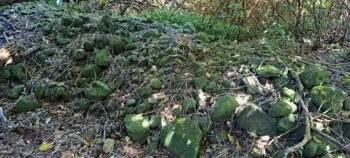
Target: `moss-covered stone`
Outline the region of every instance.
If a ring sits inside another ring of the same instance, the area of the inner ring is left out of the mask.
[[[90,107],[93,103],[94,102],[84,99],[80,101],[79,104],[79,110],[84,111],[90,110],[89,109]]]
[[[69,38],[59,37],[60,36],[56,37],[56,41],[57,45],[66,45],[70,43],[70,39]]]
[[[153,115],[150,117],[150,121],[148,122],[150,122],[150,126],[151,128],[155,128],[159,126],[161,122],[162,116],[160,115]]]
[[[287,132],[288,131],[295,127],[296,123],[296,120],[295,115],[291,114],[290,114],[286,116],[285,116],[278,120],[277,127],[278,130],[283,132]]]
[[[227,95],[219,98],[210,110],[210,112],[209,113],[212,120],[213,121],[218,123],[222,123],[230,119],[232,115],[235,111],[239,104],[233,95]]]
[[[19,80],[24,80],[28,77],[27,76],[22,65],[20,64],[16,64],[18,65],[11,66],[10,70],[13,77],[14,77]]]
[[[208,133],[210,130],[212,126],[212,124],[209,118],[210,117],[204,116],[200,116],[194,115],[192,119],[194,123],[198,124],[203,132],[204,133]]]
[[[328,71],[324,68],[319,66],[308,66],[301,72],[299,76],[301,81],[306,88],[310,89],[316,86],[324,85],[325,84],[329,82],[329,75]]]
[[[0,67],[0,80],[2,78],[3,79],[7,79],[11,77],[11,73],[9,68],[7,67]]]
[[[94,55],[94,63],[99,66],[105,67],[108,66],[111,61],[109,52],[106,50],[102,50],[100,51],[96,51]]]
[[[161,36],[161,34],[159,30],[157,29],[150,29],[146,31],[143,37],[143,38],[148,39],[157,38]]]
[[[73,23],[73,18],[71,17],[66,16],[62,18],[61,21],[61,25],[64,26],[71,26]]]
[[[206,91],[212,90],[217,87],[217,83],[213,81],[209,82],[204,88],[205,92]]]
[[[101,50],[107,47],[108,46],[110,46],[111,41],[111,37],[107,35],[100,35],[96,37],[95,40],[95,44],[96,48]]]
[[[286,116],[296,111],[297,110],[297,106],[293,103],[287,100],[287,99],[283,99],[279,101],[270,107],[269,112],[270,115],[274,117],[281,117]]]
[[[137,88],[137,92],[139,96],[143,98],[147,98],[151,96],[152,95],[153,89],[150,87],[142,87],[138,89]]]
[[[87,54],[83,49],[78,49],[76,50],[75,50],[73,54],[73,58],[76,60],[81,60],[85,58]]]
[[[276,134],[276,119],[266,113],[259,107],[253,104],[251,104],[244,108],[242,112],[240,112],[237,118],[237,123],[239,127],[249,132],[250,133],[254,133],[259,136],[266,135],[272,136]]]
[[[272,65],[264,65],[266,66],[262,66],[257,69],[257,74],[260,76],[264,78],[279,77],[281,74],[281,70],[279,70],[279,69]]]
[[[82,27],[84,23],[84,19],[79,17],[75,18],[74,17],[73,26],[76,27]]]
[[[194,85],[196,89],[203,89],[208,83],[209,82],[208,79],[207,79],[203,77],[198,77],[200,78],[195,78],[194,81]]]
[[[164,83],[160,82],[162,81],[157,78],[152,78],[150,81],[151,86],[150,84],[150,86],[154,89],[161,89],[163,84]]]
[[[125,48],[127,50],[133,50],[137,48],[137,43],[130,43],[126,45]]]
[[[160,142],[169,150],[177,156],[181,158],[197,158],[200,147],[200,143],[203,136],[203,133],[197,124],[196,124],[190,120],[185,118],[179,118],[162,128],[160,135]]]
[[[15,99],[21,96],[21,93],[24,87],[24,85],[17,85],[15,86],[11,89],[7,95],[9,98]]]
[[[290,84],[291,83],[289,78],[288,75],[282,75],[282,76],[278,78],[275,80],[274,79],[274,84],[276,87],[277,88],[282,88]]]
[[[247,88],[247,92],[252,95],[254,95],[258,94],[262,95],[264,94],[264,90],[262,85],[260,83],[256,76],[247,76],[242,79],[244,84]]]
[[[37,98],[43,98],[44,96],[45,91],[47,87],[45,84],[39,84],[35,89],[34,93]]]
[[[318,135],[314,135],[312,139],[304,146],[303,155],[304,157],[311,158],[318,156],[322,156],[328,153],[332,150],[338,149],[336,148],[338,147],[334,144],[329,142],[323,138],[319,137]]]
[[[116,37],[112,39],[112,47],[115,54],[119,54],[123,52],[125,50],[125,46],[122,40],[123,39],[118,38],[120,37]]]
[[[114,31],[114,25],[112,17],[109,15],[105,15],[105,17],[104,15],[100,21],[99,21],[97,25],[99,30],[106,33],[109,33]]]
[[[151,110],[152,106],[152,104],[148,103],[142,103],[138,105],[136,109],[136,112],[139,113],[143,113],[148,111]]]
[[[293,90],[286,87],[282,88],[282,92],[281,90],[283,96],[290,99],[292,102],[298,102],[300,99],[300,95]]]
[[[344,110],[346,110],[350,111],[350,97],[348,97],[344,102]]]
[[[197,102],[194,98],[190,98],[186,100],[185,100],[183,104],[183,109],[185,113],[193,113],[197,108]]]
[[[93,51],[94,50],[95,42],[92,40],[88,40],[83,42],[83,47],[85,51]]]
[[[19,98],[15,105],[14,110],[16,113],[20,113],[25,112],[32,111],[36,109],[41,107],[41,105],[37,102],[28,96],[23,96]]]
[[[150,129],[149,120],[141,115],[127,115],[124,119],[124,121],[126,128],[127,133],[130,138],[137,142],[142,144],[146,142],[147,138],[148,137],[150,133]]]
[[[316,86],[311,91],[310,98],[311,96],[311,103],[318,107],[322,107],[320,108],[324,111],[327,110],[331,108],[331,112],[338,112],[342,110],[343,106],[343,102],[347,97],[347,93],[340,89],[336,87]]]
[[[95,101],[101,100],[109,96],[112,92],[112,90],[109,85],[104,83],[100,81],[94,81],[91,87],[87,89],[86,94],[87,98],[91,100],[97,100]]]
[[[86,66],[85,67],[81,73],[82,78],[83,77],[90,78],[94,78],[98,77],[98,76],[101,72],[101,67],[97,66],[99,65],[92,64],[90,64]]]

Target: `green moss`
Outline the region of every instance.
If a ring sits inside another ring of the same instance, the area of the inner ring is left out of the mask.
[[[209,82],[208,79],[207,79],[203,77],[198,77],[200,78],[195,78],[194,81],[194,85],[196,89],[203,89],[208,83]]]
[[[194,115],[192,119],[194,123],[198,124],[203,132],[204,133],[208,133],[210,130],[212,126],[212,124],[209,118],[210,117],[204,116],[200,116]]]
[[[294,90],[284,87],[283,89],[282,87],[282,95],[287,98],[288,98],[293,102],[297,102],[301,99],[300,98],[299,94],[294,91]]]
[[[142,87],[138,89],[137,88],[137,92],[139,95],[140,96],[143,98],[147,98],[151,96],[153,91],[154,90],[150,87]]]
[[[150,118],[150,126],[151,128],[155,128],[159,126],[161,122],[162,116],[160,115],[152,115]]]
[[[112,17],[109,15],[105,15],[105,17],[104,15],[100,21],[99,21],[97,25],[99,30],[106,33],[109,33],[114,31],[114,26]]]
[[[183,108],[185,113],[193,113],[197,108],[197,102],[194,98],[190,98],[186,100],[185,100],[183,104]]]
[[[10,70],[13,77],[14,77],[19,80],[24,80],[28,77],[27,76],[22,65],[20,64],[16,64],[18,65],[11,66]]]
[[[115,54],[119,54],[123,52],[125,49],[124,43],[123,43],[122,39],[118,38],[120,37],[116,37],[112,39],[112,47]]]
[[[279,119],[277,124],[277,128],[279,131],[286,132],[290,130],[294,127],[295,127],[296,123],[296,119],[294,115],[292,114],[290,114],[286,116],[281,118],[282,119]]]
[[[159,30],[157,29],[150,29],[146,31],[143,37],[143,38],[148,39],[157,38],[161,36],[161,34]]]
[[[318,107],[322,107],[320,108],[324,111],[329,109],[332,108],[331,112],[338,112],[342,110],[343,106],[343,102],[346,98],[347,97],[347,93],[340,89],[336,87],[316,86],[311,91],[310,98],[311,96],[311,103]]]
[[[73,58],[76,60],[81,60],[85,58],[87,54],[83,49],[78,49],[76,50],[75,50],[73,54]]]
[[[105,67],[109,65],[110,61],[111,61],[109,52],[106,50],[102,50],[100,51],[96,51],[94,55],[94,63],[99,66]]]
[[[85,51],[93,51],[94,49],[95,44],[93,40],[89,41],[85,41],[83,42],[83,46]]]
[[[0,80],[2,78],[3,79],[7,79],[11,77],[11,73],[9,68],[7,67],[0,67]]]
[[[127,133],[130,138],[137,142],[142,144],[146,142],[148,135],[149,137],[150,131],[149,120],[141,115],[127,115],[124,119],[124,121],[126,128]]]
[[[44,96],[45,91],[47,87],[45,84],[39,84],[35,89],[34,93],[37,98],[43,98]]]
[[[179,118],[162,128],[160,135],[160,142],[169,150],[177,156],[181,158],[197,158],[200,147],[200,143],[202,138],[203,138],[203,133],[200,129],[198,125],[191,121],[191,120],[183,118]]]
[[[152,104],[148,103],[141,103],[143,104],[139,104],[136,109],[136,112],[139,113],[143,113],[148,111],[151,110],[152,106]]]
[[[230,95],[226,95],[219,98],[210,110],[210,112],[209,113],[212,120],[213,121],[219,123],[223,123],[231,118],[232,115],[236,109],[239,105],[234,96]]]
[[[34,100],[32,99],[28,96],[23,96],[19,98],[15,105],[14,110],[16,113],[20,113],[24,112],[33,111],[36,109],[41,107],[41,105]]]
[[[71,17],[66,16],[62,18],[61,21],[61,25],[64,26],[71,26],[73,22],[73,18]]]
[[[95,101],[101,100],[109,96],[112,92],[112,90],[109,85],[104,83],[100,81],[94,81],[91,87],[87,89],[86,94],[87,98],[91,100],[97,100]]]
[[[21,96],[21,93],[24,87],[24,85],[17,85],[15,86],[11,89],[7,95],[9,98],[15,99]]]
[[[285,99],[279,101],[278,102],[271,106],[271,108],[269,110],[269,114],[274,117],[281,117],[286,116],[296,111],[297,110],[297,106],[293,103]]]
[[[257,69],[257,74],[262,77],[265,78],[275,77],[279,77],[281,74],[281,70],[280,70],[274,66],[270,65],[264,65],[266,66],[262,66]]]
[[[276,133],[276,119],[272,117],[266,113],[259,107],[255,105],[251,104],[244,108],[242,112],[240,112],[237,118],[237,123],[239,127],[249,132],[250,133],[254,133],[259,136],[265,135],[274,136]]]
[[[348,97],[344,102],[344,109],[350,111],[350,97]]]
[[[83,19],[79,17],[75,18],[74,17],[73,26],[76,27],[82,27],[84,23],[84,19]]]
[[[208,91],[213,89],[217,87],[217,83],[213,81],[209,82],[204,88],[205,91]]]
[[[85,67],[81,73],[82,78],[83,77],[90,78],[94,78],[99,77],[97,76],[101,73],[101,69],[98,65],[92,64],[86,66]]]
[[[70,43],[70,39],[68,38],[60,37],[56,37],[56,41],[57,45],[66,45]]]
[[[152,88],[155,89],[161,89],[163,84],[158,78],[152,78],[150,82]]]
[[[301,81],[306,88],[310,89],[316,86],[324,85],[325,84],[329,82],[329,77],[328,79],[329,74],[327,70],[325,68],[318,66],[308,66],[301,72],[299,76]]]
[[[133,50],[137,48],[137,43],[130,43],[126,45],[125,48],[127,50]]]

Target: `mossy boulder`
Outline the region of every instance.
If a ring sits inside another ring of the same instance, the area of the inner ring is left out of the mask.
[[[287,99],[283,99],[279,101],[271,106],[269,110],[269,114],[274,117],[281,117],[286,116],[296,111],[297,110],[297,106],[293,103],[287,100]]]
[[[151,29],[147,30],[144,34],[143,38],[148,39],[157,38],[161,36],[161,34],[159,30],[157,29]]]
[[[289,99],[293,102],[298,102],[300,99],[300,95],[293,90],[286,87],[284,87],[281,92],[283,96],[284,97]]]
[[[347,97],[347,93],[340,89],[336,87],[319,86],[315,86],[311,91],[310,98],[311,96],[311,103],[318,107],[319,108],[320,106],[323,111],[330,109],[331,108],[332,108],[330,112],[338,112],[342,110],[343,106],[343,102]]]
[[[102,50],[100,51],[96,51],[94,55],[94,63],[99,66],[105,67],[108,66],[111,61],[109,52],[106,50]]]
[[[344,109],[350,111],[350,97],[348,97],[344,102]]]
[[[283,75],[280,77],[275,79],[274,81],[274,85],[278,88],[282,88],[289,85],[291,82],[291,81],[288,75]]]
[[[24,85],[17,85],[15,86],[11,89],[7,95],[9,98],[15,99],[21,96],[21,93],[24,87]]]
[[[37,98],[44,98],[44,96],[47,86],[44,84],[39,84],[35,89],[34,93]]]
[[[204,133],[208,133],[210,130],[212,126],[212,124],[209,117],[205,116],[201,116],[195,115],[192,117],[193,122],[198,124],[203,132]]]
[[[75,17],[77,18],[74,18],[73,25],[75,27],[82,27],[84,23],[84,19],[79,17]]]
[[[136,111],[138,113],[143,113],[148,111],[152,109],[152,104],[148,103],[142,103],[138,105],[137,104]]]
[[[100,66],[99,66],[95,64],[90,64],[86,66],[85,67],[82,71],[81,74],[82,77],[90,78],[94,78],[98,77],[98,76],[101,72],[102,71]]]
[[[149,123],[150,121],[150,126],[151,128],[155,128],[159,126],[161,122],[162,116],[160,115],[152,115],[150,118]]]
[[[142,88],[138,88],[137,91],[138,95],[143,98],[147,98],[151,96],[153,92],[153,89],[150,87],[140,87]]]
[[[142,144],[146,142],[147,138],[148,137],[150,133],[150,129],[149,120],[141,115],[127,115],[124,119],[124,121],[126,128],[127,133],[130,138],[135,141]]]
[[[7,79],[11,77],[11,72],[9,68],[7,67],[0,67],[0,80],[2,78],[3,79]]]
[[[18,113],[26,112],[35,110],[36,109],[41,107],[41,105],[33,99],[28,96],[23,96],[19,98],[16,103],[14,109],[15,112]]]
[[[76,60],[81,60],[85,58],[87,54],[83,49],[78,49],[76,50],[75,50],[73,54],[73,58]]]
[[[65,27],[70,26],[73,24],[73,18],[71,17],[65,16],[67,17],[63,17],[61,20],[61,25],[63,26],[67,26]]]
[[[56,36],[56,41],[57,45],[66,45],[70,43],[70,39],[68,38],[66,38],[58,36],[57,38]]]
[[[262,66],[257,69],[257,74],[262,77],[265,78],[278,77],[280,76],[282,71],[275,67],[276,66],[270,65],[264,65],[266,66]]]
[[[137,43],[130,43],[126,45],[125,48],[127,50],[133,50],[137,48]]]
[[[197,77],[199,78],[195,78],[194,81],[194,85],[196,89],[203,89],[208,83],[209,82],[208,79],[207,79],[204,77]]]
[[[111,42],[111,37],[108,35],[100,35],[96,37],[94,43],[95,41],[95,44],[96,48],[101,50],[107,47],[108,46],[110,46]]]
[[[203,133],[199,127],[198,124],[196,124],[190,120],[185,118],[179,118],[177,119],[166,126],[162,128],[160,135],[160,142],[169,150],[177,156],[181,158],[197,158],[200,147],[200,143],[202,138],[203,138]]]
[[[310,89],[316,86],[324,85],[325,84],[329,82],[329,75],[328,71],[324,68],[320,66],[308,66],[299,74],[300,80],[306,88]]]
[[[331,143],[323,138],[320,137],[314,134],[313,139],[312,139],[304,146],[303,155],[304,157],[311,158],[319,156],[322,156],[328,153],[332,150],[334,150],[338,148],[335,144]]]
[[[164,83],[160,82],[162,81],[157,78],[152,78],[150,81],[150,86],[154,89],[161,89],[163,84]]]
[[[209,136],[209,141],[213,142],[214,143],[223,143],[227,141],[228,141],[228,135],[227,137],[228,133],[225,130],[221,129],[222,130],[218,130],[214,131],[213,135]]]
[[[233,95],[226,95],[219,98],[210,110],[210,112],[209,113],[212,120],[213,121],[218,123],[222,123],[230,119],[238,106],[239,106],[239,104]]]
[[[295,115],[291,114],[290,114],[286,116],[281,118],[282,119],[279,119],[277,124],[277,128],[279,131],[286,132],[290,130],[295,127],[296,123],[296,119]]]
[[[123,39],[118,38],[120,37],[116,37],[112,39],[112,47],[115,54],[119,54],[123,52],[125,50],[125,46],[122,40]]]
[[[88,40],[83,42],[83,47],[85,51],[93,51],[94,50],[95,42],[92,40]]]
[[[104,15],[100,21],[99,21],[97,25],[99,30],[106,33],[109,33],[114,31],[114,25],[112,16],[108,15]]]
[[[205,92],[206,91],[212,90],[217,87],[217,83],[214,81],[210,81],[204,88]]]
[[[186,100],[185,100],[183,104],[183,108],[185,113],[193,113],[197,108],[197,102],[194,98],[190,98]]]
[[[18,65],[11,66],[10,70],[13,77],[14,77],[19,80],[24,80],[28,77],[27,76],[22,65],[20,64],[16,64]]]
[[[86,94],[87,98],[91,100],[97,100],[95,101],[101,100],[109,96],[112,92],[112,90],[109,85],[104,83],[100,81],[94,81],[91,87],[87,89]]]
[[[265,112],[259,107],[253,104],[246,106],[238,115],[237,120],[237,125],[241,128],[249,132],[250,133],[254,133],[259,136],[268,135],[273,137],[276,133],[276,119],[271,116]]]

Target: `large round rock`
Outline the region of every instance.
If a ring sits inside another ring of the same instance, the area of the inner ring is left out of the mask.
[[[233,95],[227,95],[218,99],[218,100],[211,109],[210,112],[210,116],[213,122],[222,123],[230,119],[232,115],[235,111],[239,104]]]

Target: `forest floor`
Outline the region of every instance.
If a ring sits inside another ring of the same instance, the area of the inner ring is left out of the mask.
[[[312,127],[324,131],[342,144],[350,144],[349,127],[340,129],[333,126],[335,122],[349,123],[350,111],[345,106],[350,103],[342,100],[343,109],[334,113],[321,111],[312,102],[309,89],[300,89],[299,77],[294,76],[312,65],[320,65],[327,70],[327,86],[335,86],[346,98],[350,93],[350,42],[341,47],[337,45],[326,45],[321,51],[315,52],[311,50],[311,44],[277,40],[268,42],[260,39],[242,42],[220,40],[213,36],[172,25],[135,17],[104,16],[96,13],[85,13],[73,10],[36,3],[24,3],[0,8],[0,34],[0,53],[9,52],[12,57],[0,62],[0,114],[3,109],[5,119],[0,117],[0,157],[176,157],[176,153],[163,146],[159,137],[162,128],[177,118],[187,118],[201,125],[201,130],[205,133],[200,142],[199,157],[248,157],[254,156],[271,157],[283,154],[285,150],[301,141],[303,134],[294,134],[293,130],[305,128],[305,112],[302,101],[310,106]],[[302,98],[294,103],[299,107],[291,114],[299,119],[292,128],[284,132],[279,131],[267,138],[260,134],[254,134],[237,122],[238,114],[249,104],[257,105],[266,111],[286,94],[282,93],[283,86],[293,90]],[[225,95],[234,95],[239,104],[231,118],[223,123],[216,123],[210,119],[209,114],[219,98]],[[135,141],[135,137],[128,133],[125,116],[129,114],[140,114],[144,117],[157,123],[148,130],[147,140]],[[263,77],[257,70],[266,65],[273,65],[279,70],[280,74]],[[93,89],[98,80],[109,86],[107,96],[100,97],[104,91],[89,95],[89,90]],[[34,108],[26,109],[18,108],[19,101],[25,97],[34,102],[29,102]],[[106,139],[114,139],[112,150],[106,149]],[[292,153],[294,157],[302,157],[304,149],[301,148]],[[332,154],[347,153],[338,148],[328,152]],[[96,52],[103,54],[102,50],[107,50],[107,56],[96,57]],[[187,102],[194,98],[194,107]],[[47,88],[40,93],[38,86]],[[280,83],[283,77],[287,78],[284,83]],[[150,86],[151,93],[146,92]],[[93,48],[88,48],[91,43]]]

